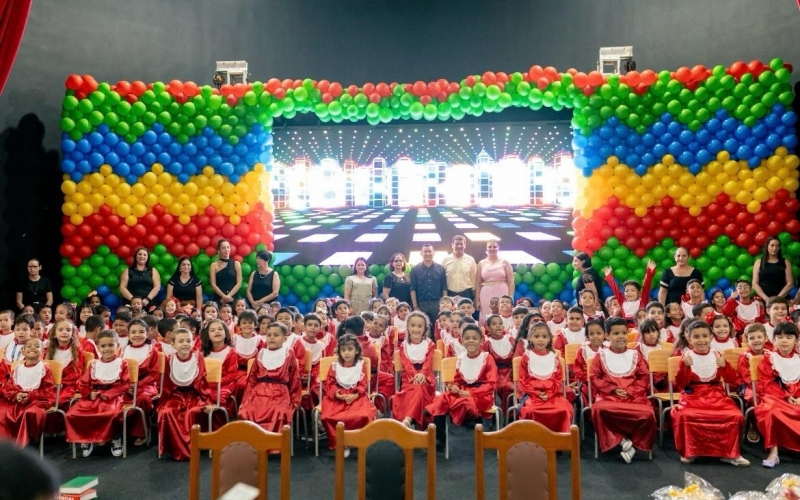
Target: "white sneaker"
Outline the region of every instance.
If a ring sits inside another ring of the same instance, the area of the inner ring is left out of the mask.
[[[123,453],[122,440],[121,438],[116,438],[112,440],[111,447],[111,454],[115,457],[121,457]]]
[[[82,457],[86,458],[90,456],[92,454],[93,450],[93,444],[87,443],[83,443],[79,446],[81,447],[81,451]]]
[[[620,454],[624,461],[628,464],[630,464],[634,455],[635,455],[636,451],[635,449],[631,447],[627,450],[620,452]]]
[[[736,458],[722,458],[721,461],[735,466],[740,466],[745,467],[750,466],[750,462],[746,459],[740,456]]]
[[[344,458],[348,458],[350,455],[350,450],[349,448],[345,448],[344,451],[344,455],[343,453]]]
[[[633,445],[631,440],[626,438],[623,438],[620,443],[620,445],[622,449],[622,451],[627,451],[631,449],[632,449]]]

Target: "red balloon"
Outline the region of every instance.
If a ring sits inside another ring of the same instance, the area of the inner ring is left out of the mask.
[[[216,236],[218,231],[219,230],[215,227],[211,225],[205,227],[204,231],[206,236],[210,238],[212,238]]]
[[[795,219],[788,221],[786,224],[786,231],[787,231],[792,234],[797,234],[800,230],[800,222],[796,219]]]
[[[607,224],[607,225],[613,229],[615,229],[618,227],[620,227],[621,223],[620,219],[615,216],[613,216],[608,219]]]
[[[238,100],[234,95],[230,94],[226,96],[226,102],[229,106],[233,107],[237,104]]]
[[[193,257],[199,254],[200,250],[199,246],[195,243],[191,243],[185,247],[185,253],[191,257]]]
[[[674,220],[669,218],[664,218],[661,223],[661,227],[662,227],[666,230],[672,230],[676,228],[676,224]]]
[[[71,265],[76,267],[82,264],[82,259],[79,257],[75,256],[69,258],[69,261]]]
[[[151,229],[152,233],[159,237],[166,233],[166,228],[160,225],[153,228]]]
[[[359,92],[359,87],[353,84],[348,87],[347,92],[353,97],[355,97]]]
[[[540,77],[536,82],[537,87],[541,90],[543,90],[547,88],[550,83],[548,79],[544,77]]]
[[[413,84],[412,89],[412,93],[417,96],[421,96],[424,95],[427,90],[427,86],[424,82],[420,81],[418,81]]]
[[[261,239],[259,234],[254,232],[250,232],[245,238],[246,242],[251,246],[255,247],[260,241],[260,239]]]
[[[634,229],[633,234],[638,238],[644,238],[648,233],[648,229],[642,226],[638,226]]]
[[[159,240],[158,236],[152,233],[150,233],[145,237],[143,241],[145,246],[146,246],[150,248],[154,247],[159,241]]]
[[[173,245],[171,249],[171,253],[175,255],[182,255],[186,254],[184,245],[180,243],[177,243]]]
[[[329,88],[328,87],[328,92],[335,98],[339,97],[342,93],[343,89],[341,84],[337,82],[331,82]]]
[[[722,227],[718,224],[711,224],[708,228],[707,230],[708,234],[711,238],[715,239],[723,233]]]
[[[760,230],[759,226],[754,223],[748,223],[744,228],[745,233],[749,234],[749,235],[753,236]],[[745,246],[747,245],[743,245],[741,246]]]
[[[252,252],[252,248],[246,243],[241,243],[237,248],[237,254],[242,256],[246,256],[250,254]]]
[[[586,240],[581,237],[577,236],[572,239],[572,247],[574,250],[583,251],[586,247]]]
[[[701,256],[702,254],[702,249],[697,247],[694,247],[689,250],[689,255],[693,258],[697,258]]]
[[[600,72],[595,70],[590,72],[588,76],[588,81],[590,86],[595,87],[602,85],[605,79]]]
[[[775,197],[779,200],[785,200],[790,199],[791,195],[788,190],[784,189],[780,189],[775,193]]]
[[[240,235],[236,234],[235,234],[230,238],[230,242],[232,246],[237,247],[241,245],[243,241],[243,239]]]
[[[669,196],[666,196],[661,199],[661,206],[668,208],[673,206],[674,202],[673,198]]]
[[[644,248],[639,247],[641,248],[635,248],[634,253],[635,255],[640,258],[644,258],[646,254],[647,250]]]
[[[724,231],[724,232],[728,237],[733,238],[740,232],[739,226],[733,223],[729,223],[731,224],[726,225]]]
[[[660,242],[664,240],[668,235],[669,234],[666,228],[660,227],[656,227],[653,231],[653,237],[656,242]]]
[[[221,230],[227,223],[225,217],[221,215],[217,215],[212,218],[211,225],[215,228]]]
[[[165,209],[162,204],[157,204],[153,206],[152,211],[152,212],[155,216],[160,217],[165,213]]]
[[[161,241],[162,244],[168,247],[171,247],[174,243],[174,238],[171,234],[167,233],[162,236]]]
[[[77,90],[82,87],[83,81],[80,75],[74,74],[70,74],[67,78],[65,84],[66,88],[73,90]]]
[[[748,253],[752,255],[753,256],[760,254],[762,251],[762,247],[757,245],[751,245],[748,249]]]
[[[147,230],[144,225],[140,224],[136,224],[133,228],[133,235],[137,238],[142,238],[147,234]]]
[[[185,245],[191,243],[192,239],[189,235],[183,234],[178,237],[178,243]],[[175,253],[179,255],[182,252],[177,252]]]
[[[744,73],[748,71],[748,69],[745,63],[741,61],[737,61],[732,65],[730,69],[730,73],[738,80]]]
[[[769,234],[765,231],[760,231],[756,233],[754,240],[754,244],[761,247],[765,244],[767,239],[769,238]]]
[[[749,214],[748,212],[738,212],[735,216],[735,223],[740,226],[744,226],[748,224],[750,219]]]
[[[221,230],[223,237],[227,238],[231,238],[236,232],[236,227],[231,224],[225,224],[221,229]]]
[[[421,95],[419,99],[421,104],[425,105],[426,106],[431,103],[431,97],[428,95]]]
[[[197,236],[199,233],[199,229],[196,223],[191,222],[185,226],[184,227],[184,234],[185,234],[193,238]]]
[[[113,234],[110,234],[105,240],[106,244],[112,249],[116,248],[120,245],[120,241],[117,235]]]
[[[613,232],[615,237],[619,240],[623,240],[629,237],[630,231],[625,227],[621,226],[616,228],[615,228]]]
[[[205,235],[200,235],[199,237],[198,235],[196,242],[197,242],[197,246],[201,248],[205,248],[211,245],[211,239],[209,236]]]
[[[613,236],[613,230],[612,228],[607,226],[603,226],[602,228],[601,226],[599,233],[599,237],[602,241],[606,241]]]
[[[752,238],[750,234],[744,233],[739,233],[734,240],[737,246],[744,247],[749,247],[752,243]]]

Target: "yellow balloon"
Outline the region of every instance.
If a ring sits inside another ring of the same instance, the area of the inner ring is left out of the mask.
[[[658,202],[666,196],[666,190],[663,185],[658,185],[653,188],[652,193],[653,197],[655,198],[656,202]]]
[[[184,215],[183,214],[183,207],[181,204],[177,203],[172,203],[169,210],[171,214],[178,216]]]
[[[173,198],[171,194],[165,192],[159,196],[159,202],[162,206],[166,207],[170,207],[173,203]]]
[[[112,173],[112,169],[110,165],[106,164],[102,164],[99,169],[99,173],[104,177],[106,177]]]
[[[642,195],[641,196],[641,204],[645,207],[652,207],[655,203],[655,198],[652,193],[647,192]]]
[[[81,215],[77,214],[73,214],[75,215],[70,216],[70,222],[74,225],[81,225],[84,219]]]
[[[668,167],[674,164],[675,160],[674,156],[670,154],[667,154],[662,157],[662,159],[661,163]]]
[[[205,195],[200,195],[195,198],[195,202],[200,210],[204,210],[208,205],[209,207],[210,202],[209,198]]]
[[[730,155],[728,151],[723,150],[719,152],[718,151],[716,158],[720,163],[725,163],[729,161],[730,159]]]
[[[752,193],[748,191],[740,190],[735,196],[736,201],[740,204],[744,205],[749,204],[752,200]]]
[[[105,203],[111,207],[112,209],[118,207],[121,202],[120,197],[115,194],[111,194],[105,197]]]
[[[758,186],[758,182],[754,179],[746,179],[742,184],[742,188],[748,191],[754,191]]]
[[[708,175],[713,176],[715,176],[722,172],[722,165],[718,160],[717,162],[716,160],[709,163],[706,168]]]
[[[784,164],[785,167],[791,169],[797,169],[800,165],[800,158],[796,155],[789,155],[785,157]]]
[[[103,204],[105,197],[98,192],[94,193],[93,193],[88,197],[88,201],[94,208],[98,208]]]
[[[144,217],[147,213],[148,212],[147,207],[145,204],[141,203],[137,203],[133,205],[132,206],[132,215],[138,218]]]
[[[672,184],[667,187],[666,191],[668,196],[672,197],[673,199],[678,200],[683,196],[685,192],[682,186],[678,184]]]
[[[241,217],[237,214],[232,214],[229,219],[231,224],[236,225],[240,224],[241,222]]]
[[[800,182],[798,182],[798,180],[794,178],[789,178],[784,181],[784,185],[783,187],[791,193],[795,192],[800,186]]]
[[[679,199],[679,204],[684,207],[688,208],[695,204],[695,200],[694,196],[691,195],[687,193],[687,194],[682,195]]]
[[[116,208],[116,212],[119,216],[124,218],[130,216],[131,214],[131,208],[128,204],[122,203],[120,203]]]
[[[75,182],[71,180],[67,180],[63,182],[61,187],[62,193],[66,195],[70,195],[74,194],[77,190],[77,186]]]
[[[173,182],[168,188],[169,192],[174,196],[178,196],[184,192],[184,185],[179,182]]]
[[[706,192],[711,196],[716,198],[722,191],[722,185],[716,182],[711,182],[707,187]]]
[[[104,184],[98,188],[98,193],[105,197],[113,193],[113,189],[110,185],[106,184]]]
[[[723,170],[727,175],[732,176],[737,175],[739,168],[739,164],[735,161],[731,160],[731,161],[724,162]]]
[[[732,196],[736,196],[739,191],[739,184],[733,181],[729,181],[724,184],[723,189],[723,190],[727,195]]]
[[[702,208],[697,205],[693,205],[689,207],[689,214],[695,217],[699,216],[702,212]]]
[[[131,226],[131,227],[136,225],[138,221],[137,217],[133,215],[128,215],[130,216],[125,217],[125,221],[126,225]]]
[[[223,185],[225,183],[225,179],[220,175],[216,174],[214,174],[210,179],[209,185],[215,188],[216,189],[220,189]]]
[[[753,178],[759,183],[764,183],[769,178],[770,174],[769,169],[762,167],[758,167],[753,170]]]
[[[93,209],[92,205],[87,202],[85,202],[78,205],[77,210],[78,214],[79,214],[84,217],[86,217],[92,214],[93,213]]]
[[[753,177],[752,171],[748,168],[744,168],[740,169],[737,175],[739,179],[744,181],[745,180],[752,179]]]
[[[606,164],[607,164],[612,167],[616,167],[620,163],[618,157],[611,155],[613,156],[609,156],[606,162]]]
[[[129,196],[125,197],[125,200],[123,201],[132,207],[136,204],[140,203],[140,201],[138,197],[132,195],[128,195]]]
[[[643,217],[647,215],[647,208],[643,206],[638,206],[634,209],[634,213],[639,217]]]
[[[768,179],[765,184],[767,189],[772,192],[776,192],[782,188],[784,183],[779,177],[773,176]]]
[[[198,206],[194,203],[188,203],[184,205],[184,213],[188,216],[193,216],[197,215],[198,211]]]
[[[203,175],[209,178],[213,176],[215,173],[213,167],[209,166],[205,166],[202,171]]]
[[[156,185],[158,181],[158,177],[152,172],[147,172],[142,176],[141,181],[145,186],[150,187]]]
[[[130,187],[131,186],[126,183],[120,183],[116,188],[116,194],[120,196],[122,198],[126,197],[131,194],[130,193],[131,191]]]
[[[242,200],[242,197],[235,193],[232,193],[228,198],[229,202],[235,205],[239,204]]]
[[[187,194],[183,193],[182,193],[175,197],[175,202],[181,204],[181,205],[185,205],[189,203],[191,199]]]
[[[70,201],[66,201],[66,202],[62,204],[62,210],[63,214],[67,216],[71,216],[75,214],[77,211],[77,207],[74,203]]]
[[[776,149],[775,154],[783,158],[786,158],[788,154],[788,150],[785,146],[781,146],[777,148]]]
[[[220,190],[223,196],[227,197],[234,193],[235,189],[234,185],[228,182],[227,182],[222,185],[222,186]]]
[[[84,202],[86,198],[84,194],[79,192],[76,192],[70,197],[71,201],[75,203],[76,205]]]
[[[77,191],[83,194],[87,195],[91,193],[93,189],[91,184],[85,179],[78,183],[77,187]]]
[[[791,173],[792,173],[789,169],[784,166],[785,167],[783,167],[777,171],[776,176],[782,179],[786,179],[791,177]]]
[[[692,196],[696,196],[702,192],[703,192],[702,187],[696,184],[693,184],[689,186],[688,187],[686,191]]]
[[[203,188],[202,192],[205,196],[209,197],[217,193],[216,189],[213,187],[209,185],[208,185]]]
[[[753,193],[753,199],[758,202],[763,203],[767,201],[771,198],[771,192],[767,188],[763,187],[758,187]]]
[[[754,214],[760,211],[761,209],[761,205],[762,204],[757,201],[753,200],[749,202],[748,202],[746,206],[747,209],[749,213]]]
[[[692,174],[688,172],[684,172],[679,176],[678,181],[683,187],[687,187],[687,188],[695,183],[695,178]]]
[[[190,215],[183,214],[178,217],[179,224],[186,225],[190,223],[191,219]]]
[[[194,182],[189,181],[184,187],[184,188],[183,192],[192,197],[196,196],[198,192],[198,185]]]
[[[634,208],[635,207],[639,207],[641,203],[641,201],[640,197],[634,194],[630,194],[624,198],[626,206]]]
[[[637,185],[634,189],[633,191],[636,195],[641,196],[647,192],[649,190],[642,185]]]
[[[722,185],[725,185],[730,179],[730,177],[724,172],[720,172],[722,173],[717,174],[715,180],[716,178],[716,182]]]
[[[156,195],[152,192],[147,192],[142,198],[143,203],[148,207],[151,208],[157,204],[158,202],[158,196]]]
[[[695,176],[695,184],[702,187],[706,187],[710,183],[712,179],[711,175],[708,172],[702,171]]]
[[[113,188],[116,188],[121,182],[121,181],[118,175],[112,173],[108,176],[106,177],[105,182],[105,183]]]
[[[146,194],[147,190],[146,186],[143,184],[138,182],[131,186],[131,194],[137,198],[141,198]]]
[[[621,200],[626,198],[629,194],[629,190],[626,185],[618,185],[620,186],[615,186],[613,189],[613,193],[617,198],[622,199]]]
[[[159,185],[166,187],[173,183],[174,179],[169,173],[162,173],[158,175],[158,181]]]
[[[163,165],[159,163],[154,163],[151,169],[156,175],[161,175],[164,171]]]
[[[269,201],[264,204],[264,208],[268,211],[270,212],[274,212],[275,208],[274,203],[270,201]]]
[[[221,194],[217,193],[210,197],[210,204],[215,207],[217,208],[221,208],[225,201],[223,196]]]
[[[784,161],[783,157],[775,155],[768,158],[766,162],[766,167],[771,171],[777,171],[784,166]]]
[[[245,196],[249,190],[249,186],[244,182],[241,182],[235,185],[235,192],[241,196]]]
[[[151,190],[154,194],[158,196],[162,195],[165,191],[165,187],[159,184],[155,184],[157,185],[152,186]]]
[[[712,201],[712,197],[707,193],[701,192],[695,196],[695,201],[697,206],[701,207],[705,207],[709,205]]]
[[[231,203],[227,202],[222,205],[222,213],[226,216],[230,216],[234,214],[235,212],[235,206]]]
[[[105,179],[104,175],[95,172],[89,175],[89,180],[90,184],[94,187],[98,187],[104,184],[105,183]]]
[[[260,173],[261,173],[265,172],[265,168],[263,164],[259,162],[254,167],[254,171]]]

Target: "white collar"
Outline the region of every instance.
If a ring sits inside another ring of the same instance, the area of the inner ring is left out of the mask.
[[[241,335],[236,335],[233,339],[235,348],[237,353],[242,356],[248,358],[252,357],[257,351],[260,339],[259,335],[254,335],[249,338],[244,337]]]
[[[122,350],[122,358],[129,358],[134,359],[140,364],[145,360],[150,353],[151,349],[151,345],[146,343],[141,346],[135,347],[129,344]]]
[[[19,363],[14,370],[12,377],[15,384],[25,391],[30,391],[38,389],[46,372],[44,362],[41,361],[32,366],[26,366],[24,362]]]
[[[176,386],[185,387],[192,385],[199,374],[199,354],[196,352],[192,352],[187,360],[183,361],[175,354],[170,357],[170,378]]]
[[[599,351],[601,361],[605,366],[607,370],[612,376],[619,377],[625,377],[629,376],[635,371],[638,360],[638,351],[631,349],[627,349],[622,353],[617,353],[608,348],[604,348]]]
[[[289,350],[285,344],[280,347],[280,348],[273,350],[267,348],[261,349],[258,355],[259,362],[268,370],[274,370],[280,368],[285,362]]]
[[[71,347],[64,350],[57,348],[53,356],[53,360],[60,362],[64,368],[73,361],[72,351]]]
[[[312,365],[317,364],[327,346],[327,341],[330,334],[326,334],[322,339],[317,339],[312,343],[306,341],[304,337],[300,339],[302,343],[305,348],[311,351],[312,355]]]
[[[412,344],[408,338],[402,345],[405,355],[411,362],[416,364],[424,362],[426,358],[429,347],[431,343],[430,339],[425,338],[419,344]]]
[[[486,352],[481,352],[474,358],[470,358],[466,353],[459,356],[457,360],[457,369],[461,374],[463,379],[469,384],[474,383],[478,378],[485,363],[486,358],[489,354]]]
[[[718,369],[717,362],[717,354],[712,351],[702,355],[692,351],[688,354],[692,359],[691,371],[703,382],[708,382],[713,380],[716,378]]]
[[[495,339],[491,337],[488,338],[489,342],[494,353],[503,358],[508,358],[512,351],[513,347],[513,342],[509,336],[505,335],[499,339]]]
[[[558,368],[558,363],[556,354],[551,350],[544,354],[539,354],[532,350],[527,351],[528,362],[527,366],[529,374],[536,379],[543,380],[549,379]]]
[[[225,346],[224,348],[218,351],[211,350],[207,357],[212,359],[216,359],[222,361],[226,359],[229,352],[230,352],[231,348],[230,346]]]
[[[337,360],[333,366],[335,377],[338,385],[345,389],[351,389],[357,386],[364,376],[364,372],[363,368],[364,362],[363,358],[350,367],[346,367],[340,364]]]
[[[117,357],[109,362],[105,362],[99,359],[95,360],[91,363],[91,378],[103,384],[111,384],[119,380],[123,361],[122,357]]]
[[[791,357],[784,357],[776,352],[771,352],[769,356],[774,369],[780,376],[782,381],[787,384],[797,383],[800,379],[800,356],[798,353],[794,352]]]
[[[583,343],[586,339],[585,328],[581,328],[576,332],[574,332],[568,328],[564,328],[561,332],[568,344],[579,344]]]

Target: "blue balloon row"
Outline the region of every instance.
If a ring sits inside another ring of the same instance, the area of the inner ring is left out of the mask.
[[[135,142],[130,144],[103,124],[94,132],[87,134],[78,141],[72,141],[67,133],[62,135],[62,149],[64,156],[61,166],[63,172],[69,174],[73,181],[80,182],[84,176],[97,171],[104,164],[109,165],[114,173],[125,178],[129,184],[133,184],[156,163],[163,165],[165,171],[176,176],[183,183],[189,182],[190,176],[200,174],[205,166],[211,166],[215,172],[228,177],[233,184],[260,162],[270,169],[272,163],[273,137],[261,124],[256,124],[235,147],[209,127],[203,129],[202,134],[191,138],[184,144],[180,143],[157,122]]]
[[[679,164],[689,167],[690,173],[699,174],[703,166],[713,160],[718,152],[726,150],[734,160],[747,160],[751,168],[757,168],[763,159],[773,155],[776,148],[783,146],[792,151],[799,143],[794,129],[798,114],[777,103],[768,115],[758,121],[754,127],[748,127],[721,109],[696,132],[689,130],[687,126],[675,120],[671,114],[665,113],[659,121],[650,126],[645,134],[640,134],[619,121],[618,117],[612,117],[588,137],[576,133],[572,143],[575,154],[575,164],[587,178],[613,154],[623,163],[636,170],[637,175],[644,175],[648,168],[659,162],[664,155],[671,154]]]

